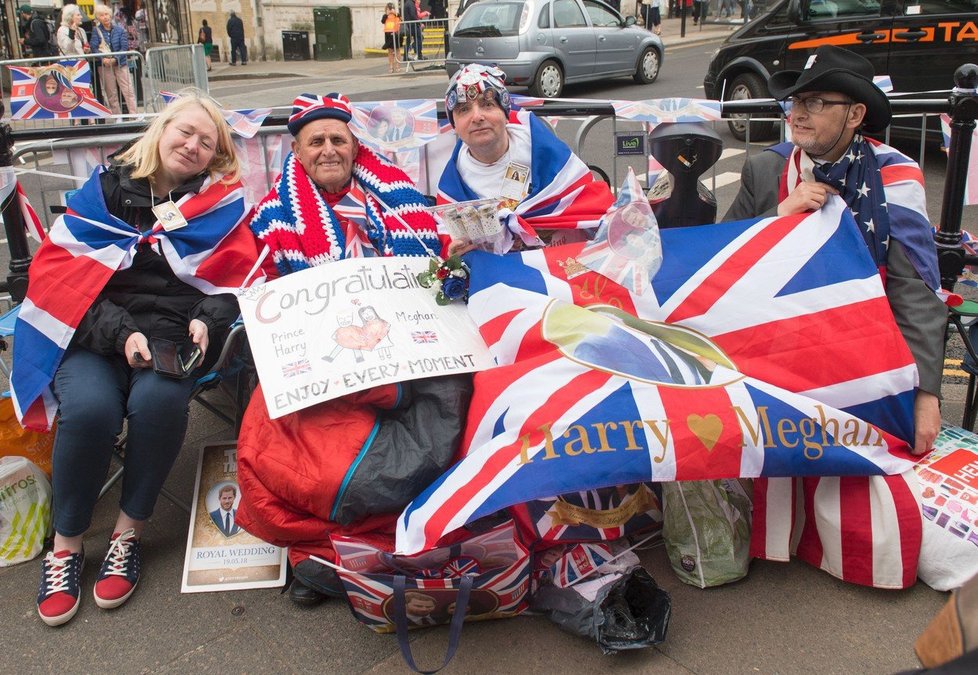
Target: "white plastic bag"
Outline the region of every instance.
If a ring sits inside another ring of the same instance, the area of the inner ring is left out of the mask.
[[[978,572],[978,436],[964,429],[944,426],[934,444],[935,450],[914,467],[920,481],[923,518],[922,542],[917,576],[932,588],[942,591],[951,590],[962,585]]]
[[[52,518],[51,510],[52,490],[44,472],[25,457],[0,457],[0,568],[31,560],[40,553],[51,526]]]

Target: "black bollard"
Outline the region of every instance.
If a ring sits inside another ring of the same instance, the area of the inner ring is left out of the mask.
[[[28,243],[25,225],[20,206],[20,197],[15,186],[0,208],[3,217],[4,227],[10,253],[9,272],[4,287],[16,303],[22,302],[26,294],[28,282],[28,270],[32,259]],[[9,125],[0,123],[0,170],[11,170],[13,144],[12,131]],[[4,106],[0,100],[0,118],[4,112]]]
[[[942,288],[952,291],[966,263],[973,264],[978,261],[966,261],[961,234],[961,221],[972,138],[978,116],[978,65],[964,64],[954,72],[955,86],[950,96],[951,136],[939,229],[935,236],[937,248]]]

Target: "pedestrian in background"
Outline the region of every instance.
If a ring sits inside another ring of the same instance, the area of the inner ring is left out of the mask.
[[[389,72],[394,73],[401,72],[396,60],[395,51],[399,47],[400,36],[400,27],[401,21],[399,16],[393,3],[389,2],[386,6],[382,19],[385,37],[384,46],[388,53]]]
[[[24,56],[42,57],[57,56],[51,46],[50,31],[44,19],[37,15],[29,4],[24,4],[19,7],[20,22],[19,27],[21,35],[20,42],[25,51]]]
[[[409,61],[409,53],[412,47],[412,42],[416,56],[416,60],[424,60],[422,53],[422,33],[420,21],[421,17],[415,0],[404,0],[402,17],[406,23],[405,27],[406,37],[404,43],[404,60]]]
[[[61,24],[56,33],[58,47],[61,55],[70,56],[80,56],[89,53],[90,49],[87,37],[81,26],[83,16],[77,5],[73,4],[63,6]]]
[[[211,57],[213,46],[212,30],[209,26],[207,20],[204,18],[198,35],[198,43],[202,45],[203,47],[207,69],[210,72],[212,68]]]
[[[138,111],[128,66],[128,58],[123,54],[116,56],[104,56],[99,61],[99,77],[105,98],[105,102],[115,115],[122,115],[119,96],[120,90],[129,115],[135,115]],[[123,27],[112,21],[110,8],[102,3],[94,6],[95,23],[90,40],[90,49],[94,53],[126,52],[129,48],[129,38]]]
[[[238,17],[234,11],[230,11],[226,26],[226,30],[231,43],[230,58],[230,65],[235,67],[239,54],[242,65],[247,65],[248,60],[244,29],[242,20]]]
[[[663,0],[642,0],[641,8],[643,23],[644,27],[657,35],[661,35],[661,10]]]

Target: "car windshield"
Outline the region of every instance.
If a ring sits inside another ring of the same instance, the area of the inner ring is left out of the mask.
[[[458,23],[454,32],[454,37],[493,37],[518,35],[520,18],[523,10],[524,2],[477,2],[468,8]]]

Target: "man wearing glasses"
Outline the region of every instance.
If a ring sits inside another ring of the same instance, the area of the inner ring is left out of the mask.
[[[918,367],[919,380],[914,409],[915,436],[912,450],[916,455],[929,451],[940,428],[939,397],[943,365],[943,340],[946,317],[944,305],[935,293],[939,286],[936,251],[927,215],[922,173],[916,163],[895,149],[863,136],[863,132],[882,132],[890,122],[891,112],[887,96],[873,84],[874,69],[867,59],[841,48],[829,45],[819,47],[801,71],[785,71],[772,75],[767,85],[774,99],[790,102],[788,121],[792,141],[776,145],[752,156],[744,165],[740,190],[724,220],[797,214],[815,211],[838,194],[850,208],[865,243],[883,278],[890,306]]]

